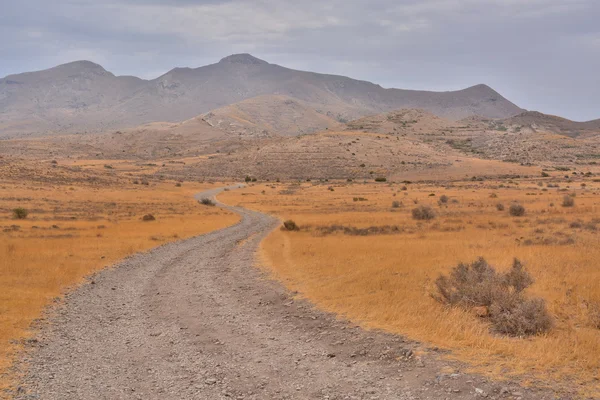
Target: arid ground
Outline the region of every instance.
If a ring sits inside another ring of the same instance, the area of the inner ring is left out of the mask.
[[[30,337],[29,328],[32,322],[41,316],[44,307],[58,301],[65,290],[82,282],[85,276],[113,264],[124,257],[164,244],[234,224],[239,219],[235,214],[217,208],[200,205],[193,197],[195,193],[216,186],[212,183],[161,181],[146,177],[143,172],[149,168],[123,164],[105,169],[105,163],[91,162],[66,163],[36,162],[4,162],[0,160],[0,292],[0,381],[5,388],[13,377],[5,375],[16,353]],[[29,213],[25,219],[17,219],[12,215],[15,208],[24,208]],[[156,220],[144,221],[144,215],[152,215]]]
[[[96,64],[84,61],[0,79],[0,396],[21,399],[171,398],[242,399],[547,399],[600,398],[600,120],[579,122],[522,109],[485,84],[447,93],[391,89],[348,78],[292,70],[240,53],[199,69],[176,69],[155,80],[115,76]]]

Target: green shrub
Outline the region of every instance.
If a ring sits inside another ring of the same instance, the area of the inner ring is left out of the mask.
[[[399,208],[401,204],[399,201],[393,201],[392,204],[392,208]]]
[[[383,177],[376,177],[375,180],[375,182],[386,182],[387,180],[387,178]]]

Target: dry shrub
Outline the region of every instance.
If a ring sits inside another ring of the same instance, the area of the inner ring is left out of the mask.
[[[525,214],[525,208],[521,205],[518,203],[514,203],[510,205],[509,210],[510,215],[515,217],[522,216]]]
[[[441,197],[440,195],[439,202],[444,204],[448,203],[449,197],[446,195],[442,195]]]
[[[412,211],[412,215],[413,219],[418,220],[431,220],[435,218],[435,213],[431,207],[427,206],[420,206],[418,207],[413,209]]]
[[[589,325],[594,328],[599,329],[600,329],[600,303],[594,302],[587,304],[588,312],[588,317]]]
[[[489,319],[496,332],[512,336],[527,336],[546,332],[552,327],[552,320],[546,309],[544,301],[538,298],[532,299],[525,298],[522,292],[534,282],[519,260],[515,259],[511,269],[506,273],[499,273],[482,258],[470,264],[461,263],[447,276],[441,275],[435,282],[439,293],[435,298],[442,303],[467,309],[486,310],[478,314]]]
[[[16,219],[26,219],[28,215],[28,211],[25,209],[21,207],[20,207],[12,210],[13,216]]]
[[[291,231],[299,231],[300,229],[296,223],[292,220],[287,220],[283,222],[283,225],[282,229],[284,230]]]
[[[504,204],[500,203],[496,204],[496,209],[499,211],[504,211],[505,207]]]
[[[208,198],[202,198],[200,201],[201,204],[207,206],[214,206],[217,204],[214,201]]]
[[[340,232],[346,235],[353,236],[360,236],[383,235],[397,234],[406,232],[405,228],[395,225],[373,226],[365,228],[359,228],[350,226],[336,225],[332,225],[326,226],[317,227],[316,230],[319,234],[323,236]]]
[[[552,321],[546,309],[544,300],[539,298],[532,299],[524,299],[516,301],[513,299],[505,303],[499,302],[495,303],[490,309],[490,319],[496,331],[503,334],[520,337],[533,335],[546,332],[552,327]]]
[[[157,219],[151,214],[147,214],[142,217],[143,222],[144,221],[153,221]]]
[[[575,205],[575,201],[574,198],[568,195],[565,195],[563,198],[562,206],[565,207],[572,207]]]
[[[397,201],[393,201],[392,204],[392,208],[399,208],[401,206],[401,202]]]

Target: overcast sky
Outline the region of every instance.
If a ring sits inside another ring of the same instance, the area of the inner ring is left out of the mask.
[[[435,90],[453,90],[484,82],[521,107],[581,120],[600,118],[600,0],[377,0],[363,1],[341,0],[63,0],[0,0],[0,77],[13,73],[42,69],[70,61],[85,59],[101,64],[112,73],[154,78],[177,66],[196,67],[212,63],[229,54],[247,52],[270,62],[297,69],[338,74],[371,81],[386,87]]]

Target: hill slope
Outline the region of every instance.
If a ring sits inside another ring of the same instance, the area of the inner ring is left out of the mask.
[[[211,111],[201,117],[211,125],[230,133],[242,136],[268,136],[272,135],[293,136],[339,127],[343,125],[332,117],[331,112],[327,115],[318,111],[320,106],[300,101],[288,96],[262,95]]]
[[[487,86],[479,85],[453,92],[435,92],[392,89],[385,89],[378,85],[345,77],[293,70],[261,60],[247,54],[228,56],[217,63],[198,68],[176,68],[154,80],[115,76],[98,65],[87,61],[76,62],[41,71],[12,75],[0,80],[0,137],[29,134],[97,132],[160,121],[182,121],[221,107],[262,95],[274,95],[287,96],[318,107],[320,112],[341,121],[381,112],[404,108],[420,108],[450,119],[458,119],[478,115],[489,118],[504,118],[516,115],[524,111]]]
[[[579,122],[573,121],[553,115],[549,115],[534,111],[528,111],[504,120],[505,125],[513,125],[529,128],[535,131],[544,131],[572,137],[576,137],[587,134],[595,134],[600,133],[600,119],[584,122]]]

